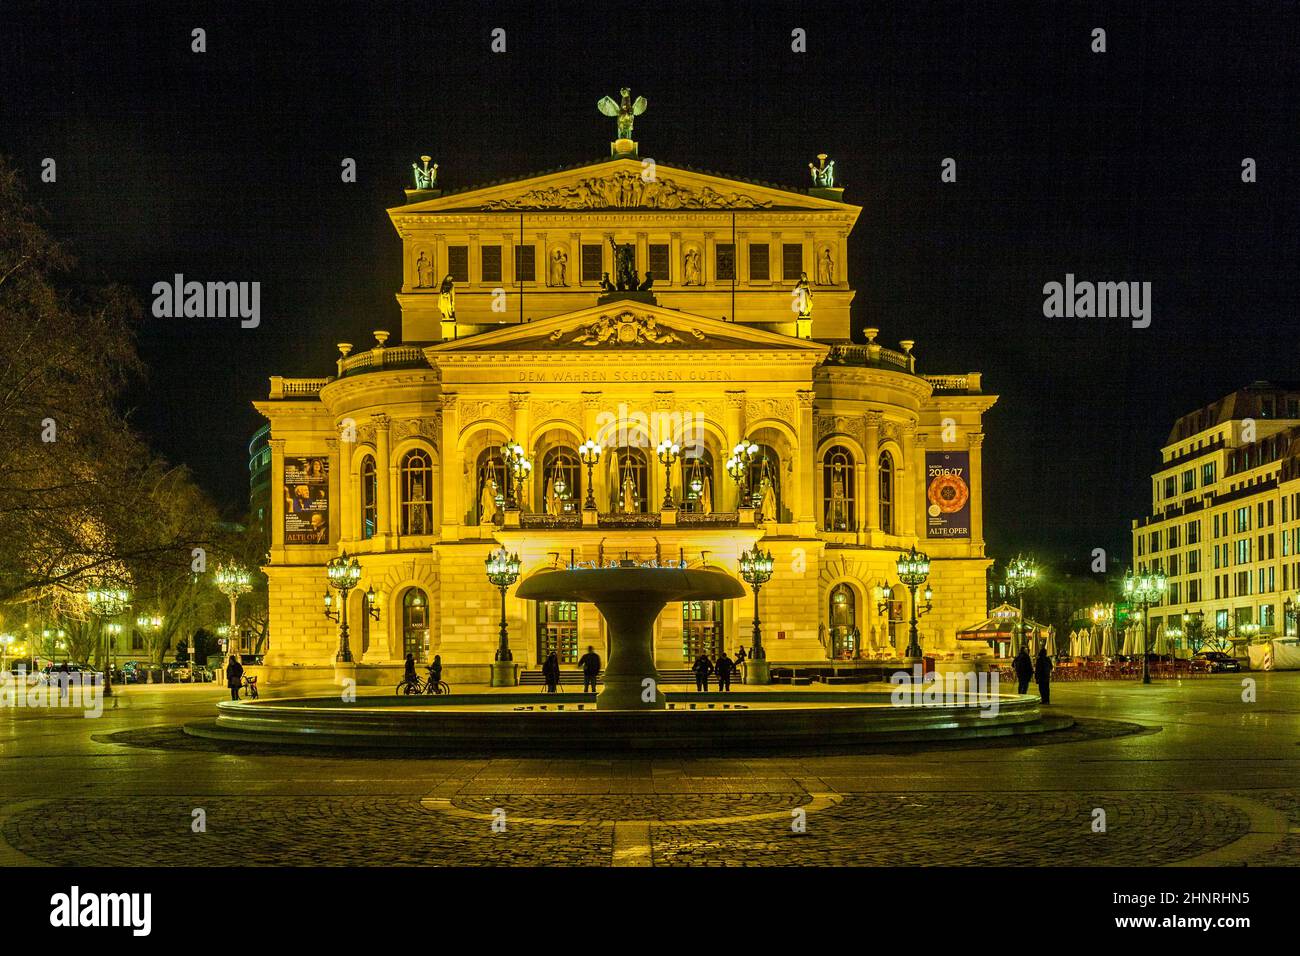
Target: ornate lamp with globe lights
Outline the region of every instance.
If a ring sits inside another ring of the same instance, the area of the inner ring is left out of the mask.
[[[230,602],[230,612],[229,635],[226,651],[227,655],[235,653],[239,639],[239,632],[237,626],[237,603],[239,596],[252,590],[251,576],[245,569],[234,561],[229,561],[218,566],[214,573],[216,583],[219,590],[227,596]]]
[[[512,652],[509,646],[506,598],[508,589],[518,580],[521,564],[518,554],[509,554],[503,546],[489,555],[485,560],[485,569],[488,580],[500,593],[499,643],[492,669],[492,686],[515,686],[518,681]]]
[[[675,510],[675,506],[672,496],[672,488],[671,471],[672,467],[678,460],[680,456],[680,447],[669,439],[664,439],[657,447],[657,455],[658,459],[665,469],[665,489],[664,500],[661,508],[665,511]]]
[[[900,582],[908,589],[910,596],[911,613],[909,629],[909,642],[904,656],[909,659],[920,659],[922,655],[917,624],[920,617],[932,610],[933,590],[927,586],[924,591],[926,606],[918,611],[917,602],[917,589],[926,582],[930,569],[930,559],[928,555],[919,551],[913,546],[908,553],[900,555],[897,561],[897,570]]]
[[[1019,599],[1019,617],[1016,640],[1012,649],[1012,656],[1018,655],[1025,642],[1024,592],[1037,584],[1039,572],[1037,565],[1032,559],[1017,555],[1008,565],[1005,574],[1005,583],[1008,590]]]
[[[745,683],[750,684],[767,684],[771,682],[770,671],[762,641],[759,607],[759,593],[763,585],[771,579],[774,569],[774,560],[770,551],[764,553],[756,543],[751,549],[742,553],[739,560],[740,575],[745,582],[751,586],[754,596],[754,607],[751,654],[745,665]]]
[[[1123,589],[1125,596],[1132,602],[1141,606],[1141,612],[1143,632],[1142,659],[1142,683],[1151,684],[1149,664],[1150,643],[1149,638],[1149,607],[1163,599],[1167,586],[1167,576],[1161,571],[1141,572],[1134,576],[1131,569],[1125,575]]]
[[[339,624],[339,647],[336,656],[336,663],[353,663],[353,658],[349,643],[349,628],[347,618],[347,594],[358,585],[362,572],[361,566],[355,557],[351,557],[345,552],[327,562],[326,569],[328,586],[324,594],[324,615]],[[338,608],[333,610],[333,600],[329,588],[339,591]],[[373,602],[373,588],[368,595]]]
[[[112,696],[111,671],[108,661],[109,655],[108,626],[102,623],[105,619],[117,616],[125,612],[130,603],[131,597],[129,590],[119,588],[99,588],[88,590],[84,596],[92,614],[101,619],[101,639],[103,640],[105,671],[104,696]]]
[[[594,467],[598,463],[603,449],[601,443],[591,438],[589,438],[578,447],[579,458],[587,470],[586,497],[582,508],[587,511],[595,511],[597,507],[594,495],[593,476]]]

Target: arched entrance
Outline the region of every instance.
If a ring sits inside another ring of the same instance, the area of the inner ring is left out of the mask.
[[[578,639],[578,611],[576,602],[560,601],[538,601],[537,606],[537,660],[539,664],[545,661],[551,652],[556,653],[560,663],[575,664],[579,658]]]
[[[407,654],[413,655],[415,660],[420,661],[427,659],[429,646],[429,607],[427,594],[421,588],[413,587],[405,592],[402,603],[403,660]]]
[[[860,653],[860,632],[857,624],[856,595],[852,587],[842,582],[831,589],[829,604],[829,630],[831,642],[831,655],[833,659],[857,658]]]
[[[682,657],[684,661],[693,661],[700,655],[716,656],[722,652],[725,646],[723,624],[723,604],[719,601],[683,601],[682,606]]]

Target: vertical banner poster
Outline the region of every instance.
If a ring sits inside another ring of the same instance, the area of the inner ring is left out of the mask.
[[[963,451],[944,452],[926,451],[926,537],[933,539],[969,539],[971,532],[969,470],[969,452]]]
[[[284,522],[284,540],[286,545],[316,545],[329,543],[329,513],[328,458],[322,457],[285,458],[283,485],[285,499]]]

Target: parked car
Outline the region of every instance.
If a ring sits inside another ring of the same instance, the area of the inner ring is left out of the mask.
[[[1207,663],[1211,672],[1216,673],[1233,673],[1242,671],[1241,663],[1235,658],[1221,651],[1204,651],[1194,655],[1192,660]]]

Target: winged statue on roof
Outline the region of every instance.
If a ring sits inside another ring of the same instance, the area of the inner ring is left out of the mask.
[[[629,88],[624,87],[620,89],[621,102],[607,96],[601,98],[597,105],[601,113],[609,117],[617,117],[617,139],[631,139],[633,128],[634,118],[643,114],[648,106],[645,96],[638,96],[633,102]]]

